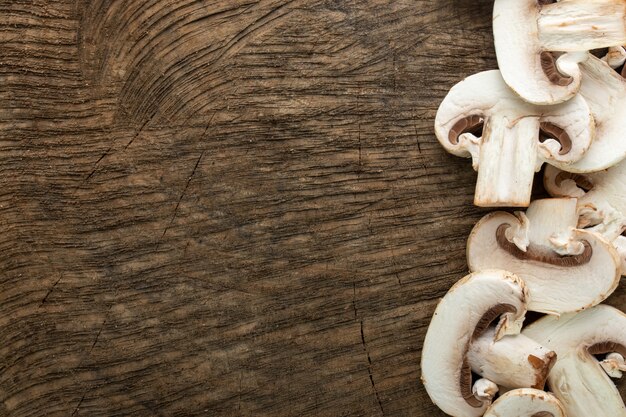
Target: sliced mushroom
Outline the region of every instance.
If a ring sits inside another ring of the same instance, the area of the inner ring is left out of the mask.
[[[626,61],[626,51],[623,46],[617,46],[608,48],[607,54],[601,59],[608,64],[611,68],[616,69],[623,65]]]
[[[577,208],[579,217],[578,226],[582,228],[587,227],[592,231],[601,235],[614,244],[620,257],[622,274],[626,274],[626,239],[622,234],[626,229],[626,159],[617,165],[607,170],[586,174],[575,174],[566,172],[550,166],[546,167],[544,178],[544,184],[547,191],[554,196],[569,196],[578,198]]]
[[[587,54],[579,52],[595,49],[626,44],[626,31],[624,21],[626,14],[626,4],[620,0],[562,0],[558,2],[548,2],[533,0],[494,0],[493,28],[496,53],[499,67],[507,84],[526,101],[543,105],[563,102],[572,98],[580,88],[581,76],[578,64],[586,59]],[[570,52],[555,58],[550,52]]]
[[[473,371],[487,379],[505,387],[530,387],[542,390],[548,373],[554,363],[556,356],[553,352],[538,344],[533,340],[522,335],[506,336],[496,341],[495,327],[490,327],[483,334],[472,341],[466,356],[468,362]],[[530,362],[531,367],[527,366]]]
[[[569,314],[559,317],[545,316],[524,329],[523,334],[555,350],[558,356],[557,361],[548,378],[548,386],[562,404],[568,417],[586,417],[595,416],[626,417],[626,408],[619,392],[594,355],[618,353],[622,356],[626,356],[626,315],[617,309],[604,305],[598,305],[588,310],[573,314]]]
[[[565,103],[552,106],[536,106],[524,102],[507,87],[498,71],[487,71],[470,76],[453,87],[440,105],[435,122],[435,131],[438,139],[447,151],[458,156],[472,157],[473,166],[479,172],[474,203],[480,206],[525,206],[529,204],[534,174],[545,161],[558,166],[567,166],[582,157],[592,140],[594,125],[589,108],[583,98],[578,96]]]
[[[619,283],[620,273],[620,260],[615,248],[603,237],[593,232],[576,229],[577,220],[576,199],[568,198],[535,200],[525,213],[518,212],[514,215],[504,212],[491,213],[481,219],[473,229],[468,240],[467,257],[470,271],[478,271],[490,268],[504,269],[514,273],[524,280],[529,290],[528,310],[551,314],[560,314],[588,308],[601,302],[613,292]]]
[[[553,363],[554,353],[525,338],[520,338],[519,333],[526,310],[526,292],[523,281],[511,273],[498,270],[487,270],[467,276],[454,285],[437,306],[424,341],[421,364],[423,382],[432,401],[447,414],[459,417],[473,417],[482,416],[497,389],[496,385],[505,381],[510,384],[526,383],[529,379],[533,384],[543,386],[548,369]],[[495,380],[483,378],[473,385],[470,362],[485,363],[489,360],[486,356],[492,353],[500,358],[490,362],[489,366]],[[529,351],[523,361],[523,352],[514,352],[511,359],[505,359],[505,350],[519,341]],[[507,369],[500,369],[514,363],[516,367],[508,371],[519,371],[520,375],[505,375]],[[471,346],[479,339],[484,348],[476,349]],[[490,340],[480,338],[488,331]],[[492,322],[496,328],[490,330]],[[495,345],[502,342],[502,348]]]
[[[622,275],[626,275],[626,236],[623,235],[619,235],[613,242],[613,243],[617,250],[619,256],[621,260],[621,267]]]
[[[603,170],[617,164],[626,157],[626,141],[623,134],[626,130],[626,80],[605,62],[593,56],[589,56],[580,66],[582,73],[582,83],[580,89],[580,93],[589,106],[596,124],[595,137],[590,147],[582,158],[567,166],[561,164],[560,168],[570,172],[582,173]]]
[[[594,184],[594,178],[597,173],[589,173],[585,174],[573,173],[561,170],[551,165],[547,165],[544,174],[544,186],[547,192],[553,197],[568,197],[579,198],[585,195],[585,193],[593,188]]]
[[[619,353],[614,352],[608,354],[604,360],[599,363],[610,378],[621,378],[625,370],[626,372],[626,362],[624,356]]]
[[[565,412],[563,407],[555,396],[549,393],[540,390],[529,388],[522,388],[509,391],[498,398],[487,410],[483,417],[565,417]]]

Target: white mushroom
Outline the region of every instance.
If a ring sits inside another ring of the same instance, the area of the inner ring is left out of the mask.
[[[546,377],[555,359],[554,353],[524,335],[505,336],[497,340],[495,333],[495,327],[489,327],[483,334],[473,340],[466,354],[466,358],[473,371],[490,381],[495,381],[500,385],[506,387],[530,387],[539,389],[543,388]],[[531,367],[527,366],[530,362]]]
[[[554,353],[527,338],[520,337],[519,333],[526,310],[526,291],[523,282],[513,274],[498,270],[488,270],[466,276],[454,285],[437,306],[424,341],[421,364],[423,382],[431,400],[446,413],[458,417],[481,417],[498,389],[495,384],[510,385],[515,388],[530,381],[533,385],[543,387],[546,376],[555,359]],[[492,378],[481,378],[473,386],[470,361],[478,366],[473,371],[481,373],[480,364],[486,364]],[[480,339],[481,348],[474,348],[473,344]],[[492,323],[497,324],[493,330],[489,329]],[[498,356],[494,360],[489,355]],[[518,340],[520,348],[515,347]],[[471,351],[471,358],[466,354]]]
[[[550,316],[546,316],[527,327],[523,332],[527,336],[555,350],[558,356],[557,361],[548,378],[548,384],[551,390],[563,405],[568,417],[586,417],[595,416],[626,417],[626,408],[619,392],[594,355],[618,353],[622,356],[626,356],[626,315],[617,309],[604,305],[599,305],[583,312],[564,315],[559,318]]]
[[[582,158],[567,166],[559,166],[567,171],[580,173],[596,171],[608,168],[618,163],[626,157],[626,141],[623,134],[626,130],[626,80],[606,63],[590,54],[588,59],[579,65],[582,72],[582,83],[580,89],[580,93],[589,106],[596,124],[595,137],[590,147]]]
[[[578,226],[582,228],[588,227],[591,231],[601,234],[615,246],[620,257],[622,274],[626,274],[626,237],[622,236],[626,228],[626,159],[619,164],[607,170],[586,174],[576,174],[563,171],[551,166],[546,167],[544,178],[544,185],[547,191],[553,196],[569,196],[578,198]]]
[[[565,412],[558,399],[551,394],[540,390],[529,388],[522,388],[509,391],[498,398],[488,409],[483,417],[565,417]]]
[[[626,362],[624,357],[619,353],[614,352],[609,354],[608,354],[604,360],[600,362],[600,364],[605,372],[612,378],[621,378],[625,370],[626,372]]]
[[[542,387],[555,358],[554,353],[540,346],[534,341],[519,334],[526,311],[526,292],[523,281],[507,271],[487,270],[467,276],[454,285],[438,305],[427,332],[422,351],[422,381],[432,401],[447,414],[459,417],[476,417],[482,415],[497,391],[497,384],[516,388],[527,384]],[[479,374],[486,372],[489,376],[479,380],[472,386],[472,369]],[[490,327],[493,322],[496,326]]]
[[[611,68],[616,69],[621,66],[626,62],[626,51],[623,46],[617,46],[613,47],[609,47],[606,55],[601,59],[608,64]]]
[[[616,248],[619,256],[621,260],[621,265],[622,275],[626,275],[626,236],[620,235],[613,242],[613,244]]]
[[[577,64],[585,60],[587,54],[580,52],[600,48],[626,44],[626,31],[624,21],[626,13],[626,4],[621,0],[562,0],[557,3],[544,0],[495,0],[493,14],[493,28],[496,53],[499,67],[507,84],[526,101],[537,104],[552,104],[568,100],[574,96],[578,90],[581,82],[581,75]],[[557,58],[552,52],[569,52]]]
[[[487,71],[470,76],[453,87],[440,105],[435,119],[435,131],[438,139],[447,151],[458,156],[471,157],[478,176],[474,203],[480,206],[528,206],[534,174],[546,162],[559,166],[567,166],[581,158],[591,143],[594,127],[589,108],[583,98],[578,96],[565,103],[552,106],[536,106],[524,102],[507,87],[498,71]]]
[[[481,219],[473,229],[468,240],[467,257],[470,271],[478,271],[490,268],[504,269],[514,273],[524,280],[529,292],[528,309],[551,314],[559,314],[588,308],[601,302],[613,292],[619,283],[620,273],[620,261],[616,250],[608,241],[598,234],[576,228],[577,220],[576,199],[568,198],[535,200],[525,213],[518,212],[514,215],[504,212],[491,213]]]

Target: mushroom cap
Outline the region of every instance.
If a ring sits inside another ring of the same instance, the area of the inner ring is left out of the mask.
[[[589,54],[588,59],[580,65],[582,72],[582,81],[579,94],[585,99],[590,108],[596,123],[596,133],[593,142],[583,157],[574,163],[567,165],[560,165],[560,168],[570,172],[584,173],[606,169],[618,163],[626,157],[626,141],[624,137],[626,130],[626,80],[605,62]]]
[[[505,212],[493,212],[482,218],[473,229],[468,240],[467,251],[468,264],[471,271],[478,271],[490,268],[497,268],[510,271],[524,280],[529,292],[528,309],[549,314],[559,314],[581,310],[600,303],[612,293],[620,282],[620,260],[616,250],[606,239],[595,233],[574,228],[577,220],[576,199],[547,199],[534,201],[527,212],[528,220]],[[519,248],[524,243],[512,241],[509,231],[521,230],[528,226],[528,245],[526,251]],[[556,251],[556,242],[563,242],[563,248],[585,247],[583,252],[577,255],[561,256]]]
[[[557,65],[564,78],[569,77],[569,82],[565,85],[558,85],[552,82],[543,69],[541,55],[544,50],[539,40],[539,29],[537,21],[540,7],[536,0],[495,0],[493,12],[493,23],[494,43],[499,67],[505,81],[512,90],[526,101],[531,103],[543,105],[563,102],[572,98],[580,88],[581,80],[581,73],[577,65]]]
[[[435,133],[442,146],[449,152],[457,156],[478,158],[478,146],[471,143],[480,141],[471,133],[465,133],[471,126],[473,117],[474,125],[481,119],[486,120],[492,117],[505,117],[511,125],[524,118],[536,118],[539,122],[553,125],[562,129],[568,137],[572,147],[566,152],[559,152],[562,146],[552,139],[539,143],[538,159],[555,164],[567,166],[582,157],[591,143],[594,130],[594,122],[588,105],[580,95],[565,103],[548,106],[539,106],[527,103],[509,89],[498,70],[491,70],[472,75],[453,86],[440,105],[435,120]],[[459,133],[463,120],[470,124]],[[456,135],[459,140],[455,143],[451,138]],[[539,141],[539,127],[536,139]]]
[[[555,395],[561,402],[564,407],[568,417],[587,417],[592,415],[618,417],[626,417],[626,408],[619,392],[594,355],[617,352],[622,356],[626,356],[626,314],[614,308],[606,305],[598,305],[588,310],[564,315],[560,317],[545,316],[524,329],[523,334],[557,351],[557,361],[548,378],[548,383]]]
[[[551,165],[547,165],[544,172],[544,187],[551,197],[568,197],[579,198],[585,195],[585,193],[594,187],[594,179],[596,173],[581,174],[568,172]]]
[[[438,304],[426,334],[421,358],[422,381],[432,401],[447,414],[459,417],[475,417],[482,416],[490,402],[477,399],[472,393],[471,380],[471,372],[465,356],[472,340],[484,332],[492,321],[499,319],[495,338],[500,338],[507,334],[518,334],[525,312],[526,292],[523,281],[509,272],[497,270],[488,270],[468,275],[455,284]]]
[[[556,197],[567,196],[578,198],[578,207],[579,219],[578,224],[582,227],[595,226],[589,230],[600,234],[613,243],[621,260],[622,275],[626,275],[626,237],[621,235],[626,227],[626,160],[606,170],[586,174],[570,173],[551,166],[546,167],[544,178],[544,185],[549,194]]]
[[[579,199],[578,205],[580,214],[583,218],[581,224],[594,224],[593,220],[584,218],[589,212],[595,212],[594,216],[600,218],[613,217],[609,219],[603,219],[603,221],[622,221],[617,227],[626,226],[626,159],[616,165],[606,170],[590,173],[582,174],[563,171],[551,166],[546,167],[544,178],[544,186],[551,196],[564,196],[575,197]],[[606,236],[611,240],[615,236]],[[618,235],[622,230],[617,230]]]
[[[595,354],[616,352],[626,357],[626,314],[613,307],[602,304],[580,312],[561,315],[560,317],[547,315],[525,327],[522,333],[532,339],[553,349],[557,354],[557,363],[561,355],[565,356],[568,352],[577,352],[591,349],[591,353]],[[599,352],[603,346],[605,352]]]
[[[539,390],[531,388],[521,388],[509,391],[499,397],[487,410],[483,417],[565,417],[565,412],[561,404],[555,396],[549,393]]]
[[[595,215],[601,217],[603,222],[607,224],[613,222],[615,225],[612,235],[603,233],[610,239],[614,238],[626,228],[626,159],[618,164],[606,170],[586,175],[593,184],[592,188],[585,192],[579,198],[579,212],[584,216],[586,212],[594,212]]]
[[[626,61],[626,51],[623,46],[612,46],[614,47],[609,47],[607,52],[605,56],[601,58],[604,62],[606,62],[611,68],[615,69],[623,65]]]
[[[621,0],[563,0],[556,2],[549,2],[534,0],[494,0],[493,21],[494,42],[499,67],[507,84],[527,102],[544,105],[567,101],[573,97],[581,86],[581,70],[578,65],[587,59],[589,50],[626,44],[626,28],[624,23],[626,11],[626,4]],[[556,58],[551,52],[564,53]]]
[[[619,236],[615,239],[613,243],[617,250],[619,257],[620,255],[621,263],[622,275],[626,275],[626,236]]]

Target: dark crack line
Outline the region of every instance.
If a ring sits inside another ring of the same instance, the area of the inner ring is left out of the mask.
[[[96,345],[101,334],[105,326],[107,320],[105,318],[100,328],[92,345],[89,352],[91,353]]]
[[[142,132],[147,125],[153,120],[157,113],[156,110],[141,126],[130,141],[124,146],[123,150],[126,150],[135,140]],[[92,171],[84,180],[84,182],[88,181],[97,171],[99,167],[100,162],[107,156],[108,156],[113,148],[112,144],[105,152],[94,164],[94,167]]]
[[[105,317],[101,326],[90,349],[89,353],[91,353],[96,345],[103,330],[106,324],[108,317],[109,314],[114,304],[112,301],[105,314]]]
[[[399,275],[397,271],[397,267],[395,251],[394,251],[393,247],[390,247],[390,249],[392,256],[392,263],[394,267],[394,274],[396,278],[399,285],[402,285],[402,282]]]
[[[422,153],[421,144],[420,144],[418,132],[417,127],[415,123],[415,114],[413,117],[413,124],[414,130],[416,137],[416,141],[418,149],[418,151],[420,154]]]
[[[179,198],[174,211],[171,219],[168,225],[164,230],[160,240],[162,240],[173,223],[177,215],[178,210],[181,203],[192,180],[199,165],[203,157],[205,151],[203,150],[200,155],[193,169]]]
[[[88,181],[91,177],[95,174],[99,167],[99,163],[108,155],[112,148],[112,146],[110,146],[103,154],[94,164],[94,167],[90,174],[84,179],[84,182]]]
[[[171,219],[168,225],[165,229],[159,241],[163,239],[176,218],[178,209],[184,197],[187,190],[204,154],[205,151],[203,150],[200,155],[193,169],[191,174],[188,179],[184,189],[180,196]],[[212,115],[207,124],[200,138],[204,138],[212,124],[212,122],[217,112],[216,110]]]
[[[72,413],[71,416],[74,416],[78,411],[83,401],[86,396],[87,392],[85,392],[81,398],[78,404]]]
[[[360,320],[360,330],[362,345],[367,357],[368,365],[368,373],[371,384],[378,404],[381,412],[383,416],[385,415],[381,400],[377,389],[374,380],[371,367],[372,367],[372,363],[368,348],[367,347],[364,334],[363,324],[363,320]]]
[[[144,129],[153,119],[157,113],[157,111],[155,111],[141,126],[134,136],[127,144],[124,148],[125,151],[135,140],[141,134]]]
[[[46,302],[48,298],[55,288],[62,278],[63,276],[61,275],[49,290],[42,300],[39,306],[40,308]]]

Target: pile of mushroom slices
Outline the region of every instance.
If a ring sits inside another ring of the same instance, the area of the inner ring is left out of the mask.
[[[497,416],[560,417],[626,417],[625,404],[611,378],[620,378],[626,369],[626,314],[602,303],[618,286],[622,275],[626,275],[626,84],[626,50],[626,1],[620,0],[495,0],[492,18],[499,69],[475,74],[453,86],[438,110],[435,123],[436,136],[448,153],[470,158],[478,174],[474,204],[485,207],[526,207],[525,211],[489,213],[476,224],[467,243],[467,260],[471,273],[455,284],[438,304],[428,330],[422,352],[422,380],[432,401],[448,415],[459,417]],[[531,200],[533,178],[546,162],[544,185],[551,198]],[[535,312],[536,321],[524,325],[526,312]]]

